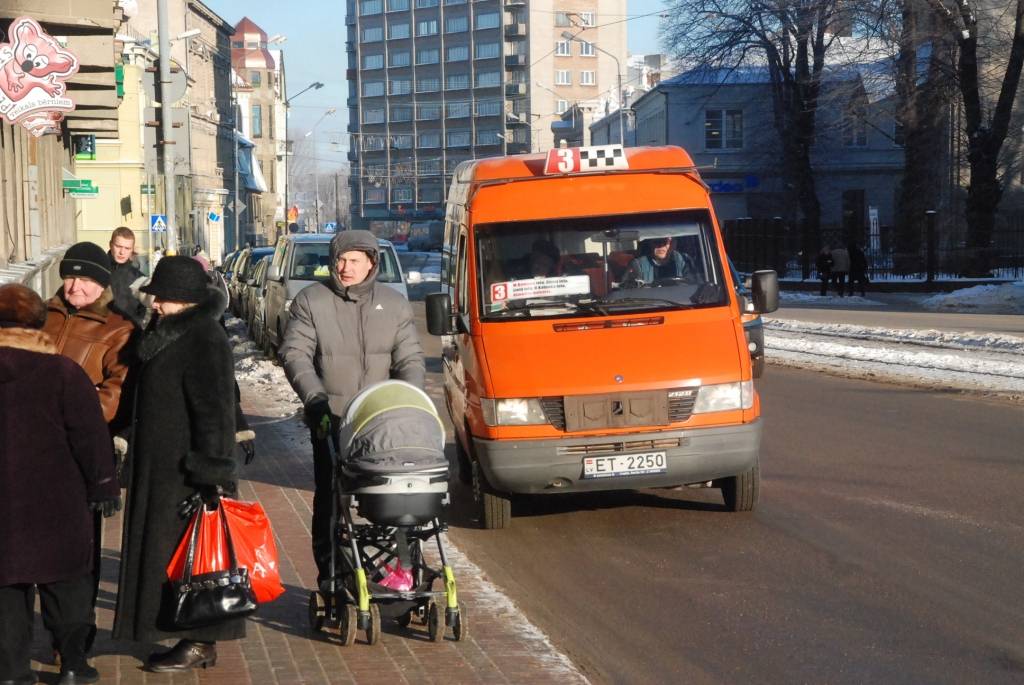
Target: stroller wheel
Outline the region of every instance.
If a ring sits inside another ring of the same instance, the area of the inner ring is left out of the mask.
[[[463,603],[459,603],[457,613],[454,614],[451,624],[454,639],[458,641],[465,640],[468,636],[468,632],[466,622],[466,615]]]
[[[379,642],[381,634],[381,618],[379,606],[376,604],[370,604],[370,622],[366,630],[366,635],[367,643],[372,646]]]
[[[432,642],[443,642],[446,631],[446,628],[443,611],[435,602],[431,601],[428,609],[427,622],[428,634]]]
[[[358,613],[356,607],[351,604],[346,604],[340,612],[339,636],[342,645],[350,645],[354,643],[357,631],[358,623]]]
[[[308,603],[308,617],[311,630],[315,633],[321,632],[324,626],[326,615],[326,605],[322,596],[318,591],[310,592]]]

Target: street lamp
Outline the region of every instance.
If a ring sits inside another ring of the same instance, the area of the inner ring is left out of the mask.
[[[623,119],[624,109],[622,101],[623,94],[622,87],[622,75],[620,61],[615,55],[603,49],[594,43],[589,41],[584,41],[578,37],[578,34],[574,34],[568,31],[562,31],[561,36],[566,40],[589,44],[597,50],[611,57],[616,64],[618,89],[617,100],[619,111],[620,143],[625,147],[624,128]]]
[[[287,234],[288,226],[289,196],[289,155],[288,116],[291,101],[311,89],[320,89],[325,85],[320,82],[314,82],[288,99],[286,92],[284,101],[285,113],[285,193],[284,197],[285,231]],[[287,81],[285,81],[285,92],[287,89]]]
[[[318,165],[315,130],[323,120],[336,112],[336,108],[330,107],[313,126],[310,131],[305,134],[304,138],[313,135],[313,159],[314,163],[315,195],[315,211],[316,233],[320,233],[320,203],[319,188]]]

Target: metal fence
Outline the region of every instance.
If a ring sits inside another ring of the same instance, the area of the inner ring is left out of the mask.
[[[922,231],[918,251],[911,253],[899,253],[894,250],[894,236],[891,227],[881,226],[876,235],[856,236],[868,259],[869,277],[875,281],[912,279],[921,280],[945,280],[959,278],[972,273],[980,261],[986,264],[992,277],[1016,280],[1024,278],[1024,214],[1009,214],[1000,216],[989,249],[967,248],[963,229],[943,224],[940,219],[931,220]],[[804,245],[802,226],[779,218],[769,219],[744,218],[724,221],[722,225],[727,252],[739,270],[745,272],[761,269],[775,269],[782,279],[817,279],[814,267],[815,257],[822,246],[846,246],[850,238],[849,231],[839,226],[822,226],[819,244]]]

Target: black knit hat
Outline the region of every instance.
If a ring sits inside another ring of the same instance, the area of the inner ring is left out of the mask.
[[[62,278],[69,278],[82,277],[92,279],[105,288],[110,285],[111,271],[110,258],[105,250],[92,242],[81,242],[73,245],[67,250],[59,265],[59,273]]]
[[[191,303],[197,303],[206,299],[210,294],[208,289],[209,281],[201,265],[190,257],[180,255],[164,257],[160,260],[154,270],[150,283],[139,289],[144,293],[154,296],[162,300]]]

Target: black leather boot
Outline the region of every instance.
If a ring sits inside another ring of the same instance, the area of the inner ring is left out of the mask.
[[[215,643],[205,643],[182,640],[173,648],[167,652],[153,654],[149,658],[146,669],[152,672],[166,672],[183,671],[199,667],[205,668],[215,666],[217,657]]]
[[[99,682],[100,678],[98,671],[84,662],[76,667],[66,668],[62,665],[58,685],[76,685]]]

